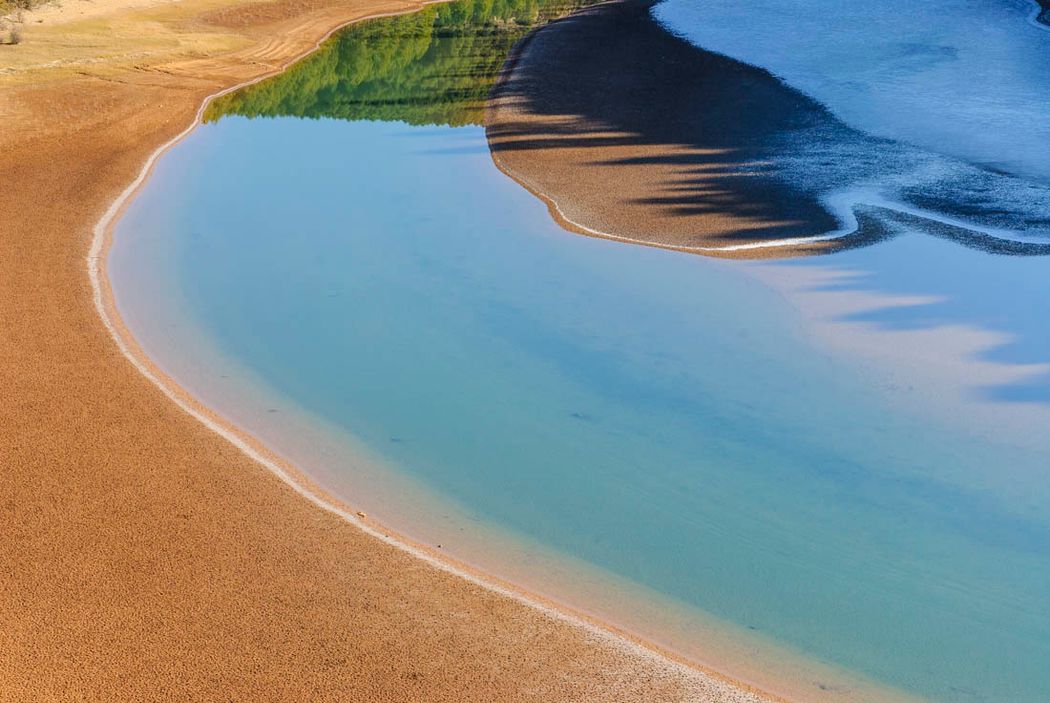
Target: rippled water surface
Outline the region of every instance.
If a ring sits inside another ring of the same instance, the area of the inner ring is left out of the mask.
[[[667,29],[700,47],[761,68],[827,107],[838,121],[785,133],[776,148],[780,156],[773,168],[803,193],[821,195],[849,229],[849,208],[858,203],[888,203],[981,228],[1004,237],[1040,243],[1050,242],[1050,78],[1050,30],[1032,18],[1036,5],[1028,0],[952,0],[930,4],[888,0],[864,3],[774,0],[746,3],[725,1],[669,0],[654,7],[654,15]]]
[[[824,104],[849,125],[874,136],[899,140],[992,169],[1043,177],[1050,177],[1050,96],[1047,69],[1050,58],[1050,30],[1031,19],[1037,5],[1030,0],[941,0],[935,3],[895,0],[855,3],[826,0],[760,0],[744,3],[727,0],[668,0],[657,7],[654,14],[671,29],[706,49],[764,68]]]

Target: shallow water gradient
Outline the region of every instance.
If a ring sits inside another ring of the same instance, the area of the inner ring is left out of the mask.
[[[759,65],[824,103],[842,121],[820,132],[786,134],[774,169],[803,192],[818,193],[840,214],[859,202],[867,226],[888,235],[865,248],[775,265],[822,281],[814,290],[833,301],[861,293],[866,304],[828,322],[845,337],[860,324],[875,335],[927,330],[925,357],[961,371],[943,408],[908,387],[925,383],[921,364],[887,375],[813,336],[809,317],[765,264],[721,261],[583,238],[558,229],[542,204],[494,168],[481,126],[424,126],[429,121],[475,125],[503,52],[525,29],[504,20],[500,35],[483,15],[471,29],[469,2],[389,25],[377,23],[337,40],[287,77],[230,97],[233,112],[283,115],[260,121],[231,116],[205,125],[167,155],[118,226],[108,268],[121,314],[151,357],[209,404],[230,408],[262,391],[276,418],[307,415],[379,459],[383,468],[367,481],[404,480],[491,527],[623,579],[650,593],[811,658],[935,701],[1050,701],[1050,441],[1038,429],[1050,403],[1050,270],[1044,256],[1007,257],[960,245],[971,234],[928,219],[931,214],[1031,242],[1050,238],[1046,51],[1050,33],[1027,22],[1032,6],[1019,0],[917,3],[735,3],[667,0],[656,17],[701,46]],[[949,341],[960,328],[995,340],[966,353]],[[972,361],[1022,371],[1005,380],[964,371]],[[335,452],[328,467],[358,479],[359,462]],[[281,420],[249,427],[281,447]],[[335,114],[421,123],[297,119]],[[536,10],[521,2],[502,11],[522,14]]]
[[[361,440],[400,473],[497,524],[812,656],[936,700],[1044,701],[1050,693],[1050,526],[1045,451],[991,442],[897,402],[807,340],[791,307],[739,265],[572,236],[553,225],[544,207],[493,168],[481,128],[413,127],[387,123],[232,119],[202,127],[167,156],[118,228],[110,267],[119,305],[135,332],[154,325],[177,300],[181,325],[195,328],[293,406],[305,407]],[[938,240],[918,239],[940,248],[941,266],[984,254]],[[160,362],[196,354],[189,332],[181,349],[145,346]],[[1049,282],[1029,275],[1025,280],[1044,299]],[[862,252],[911,243],[907,236]]]

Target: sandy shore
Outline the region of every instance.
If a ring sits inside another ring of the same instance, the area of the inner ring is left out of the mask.
[[[786,132],[830,119],[824,108],[773,79],[767,72],[701,51],[667,33],[649,15],[652,0],[631,0],[592,7],[535,32],[510,60],[487,112],[487,133],[495,161],[501,169],[548,202],[556,218],[571,231],[716,256],[761,257],[822,253],[845,245],[844,241],[797,242],[839,228],[834,216],[810,196],[796,192],[771,175],[767,166],[776,155],[771,143]]]
[[[868,155],[889,147],[841,122],[826,107],[762,69],[696,47],[663,29],[649,13],[656,0],[624,0],[603,3],[541,28],[522,42],[505,67],[486,111],[486,128],[493,159],[499,168],[548,203],[554,217],[564,228],[583,234],[713,256],[763,259],[822,254],[871,245],[889,236],[885,218],[916,217],[931,234],[995,254],[1046,255],[1046,245],[1000,228],[976,229],[949,199],[924,193],[922,206],[893,201],[869,192],[834,195],[828,200],[807,185],[818,175],[813,165],[805,178],[791,172],[793,159],[813,160],[830,149],[854,149],[859,169]]]
[[[312,501],[177,405],[125,357],[96,312],[86,262],[95,223],[141,170],[149,155],[188,126],[205,96],[276,69],[307,51],[332,28],[365,15],[412,10],[417,4],[384,0],[278,0],[274,2],[69,0],[26,17],[23,44],[0,47],[0,173],[4,174],[0,197],[0,361],[0,448],[5,476],[0,485],[0,603],[0,691],[11,700],[129,700],[754,701],[758,696],[458,575],[365,531]]]

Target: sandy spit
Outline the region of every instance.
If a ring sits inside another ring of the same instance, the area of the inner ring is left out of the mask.
[[[734,258],[765,258],[824,253],[841,245],[835,217],[814,199],[793,192],[768,174],[768,163],[775,155],[769,144],[781,134],[803,124],[825,118],[820,107],[786,89],[761,70],[699,50],[665,31],[649,14],[655,0],[623,0],[599,4],[533,32],[508,61],[487,109],[486,132],[495,165],[547,203],[553,216],[564,228],[581,234],[711,256]]]
[[[274,2],[69,0],[26,19],[23,44],[0,47],[0,271],[0,629],[0,700],[678,701],[758,701],[760,696],[665,657],[452,566],[417,547],[401,543],[314,492],[298,477],[166,383],[136,351],[109,307],[98,257],[110,219],[159,150],[192,124],[205,97],[278,69],[306,52],[335,27],[362,17],[417,9],[418,3],[383,0],[278,0]]]

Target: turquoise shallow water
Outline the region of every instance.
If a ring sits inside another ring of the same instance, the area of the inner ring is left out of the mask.
[[[883,386],[877,373],[816,344],[790,300],[752,276],[754,264],[720,261],[578,237],[559,229],[539,202],[493,167],[482,129],[286,118],[258,120],[233,117],[203,126],[165,156],[117,228],[108,268],[121,314],[151,356],[208,403],[207,373],[222,355],[232,388],[264,387],[277,412],[304,410],[325,422],[325,431],[354,438],[396,478],[418,485],[482,521],[808,656],[936,701],[1050,701],[1050,478],[1046,473],[1050,442],[1036,435],[1015,443],[1007,429],[976,432],[964,420],[972,406],[1027,403],[1038,413],[1047,404],[1045,376],[1022,383],[970,383],[956,423]],[[830,291],[922,297],[926,305],[874,307],[858,319],[881,330],[965,325],[1005,336],[985,357],[1004,364],[1047,363],[1050,282],[1044,258],[994,257],[896,222],[901,236],[853,251],[781,266],[853,272]],[[332,465],[353,473],[355,463],[335,456]]]
[[[1050,571],[1044,455],[992,444],[923,420],[921,408],[890,407],[884,395],[805,340],[785,302],[734,264],[570,236],[551,223],[543,206],[494,170],[480,128],[412,128],[396,124],[234,119],[201,128],[167,157],[119,226],[110,266],[120,307],[132,321],[151,315],[151,299],[179,296],[186,319],[280,394],[353,434],[403,473],[500,525],[808,653],[938,700],[967,700],[951,690],[964,687],[993,700],[1041,700],[1050,689]],[[938,241],[949,252],[978,253]]]

